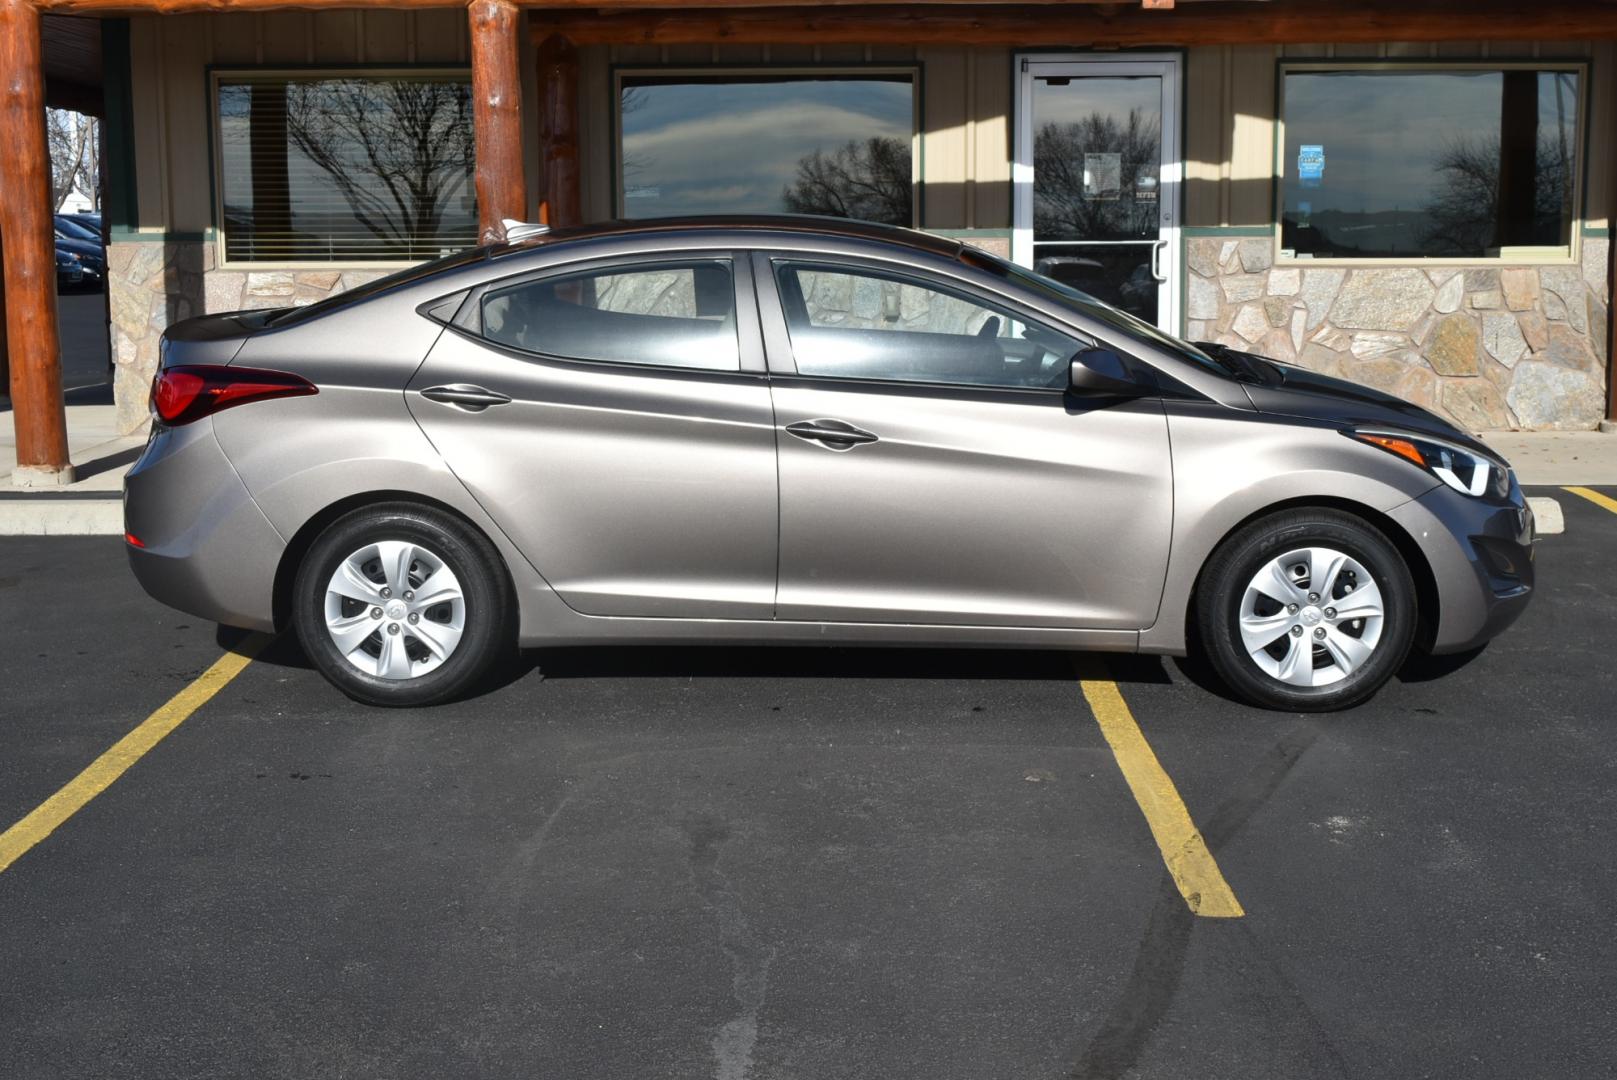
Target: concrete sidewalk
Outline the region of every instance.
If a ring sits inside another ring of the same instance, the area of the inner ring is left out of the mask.
[[[16,457],[11,411],[5,398],[0,397],[0,535],[122,534],[121,488],[124,474],[139,456],[146,434],[121,435],[116,431],[114,406],[107,404],[70,404],[67,408],[70,456],[77,470],[77,481],[67,487],[18,489],[11,484],[10,473]],[[1513,464],[1522,486],[1617,485],[1617,435],[1598,432],[1501,432],[1482,433],[1482,438]],[[1560,517],[1558,511],[1552,518],[1536,505],[1545,524]]]
[[[1481,433],[1481,438],[1500,453],[1514,468],[1522,486],[1569,485],[1617,485],[1617,434],[1596,431],[1546,432],[1499,431]]]
[[[69,456],[75,467],[76,479],[72,485],[50,488],[17,488],[10,478],[16,460],[13,415],[7,399],[0,397],[0,535],[122,534],[121,492],[124,473],[134,463],[146,441],[146,434],[121,435],[116,428],[114,406],[107,404],[80,404],[67,407]]]

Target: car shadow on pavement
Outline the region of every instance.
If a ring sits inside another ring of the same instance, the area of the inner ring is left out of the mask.
[[[1397,680],[1404,683],[1420,683],[1433,681],[1447,677],[1461,670],[1479,658],[1487,648],[1483,645],[1470,650],[1452,654],[1434,656],[1416,650],[1412,652],[1396,675]]]
[[[776,646],[577,646],[522,650],[502,663],[469,692],[469,698],[491,693],[537,673],[541,679],[655,678],[774,678],[1002,680],[1075,681],[1088,669],[1121,683],[1167,685],[1175,681],[1166,664],[1171,663],[1181,678],[1222,699],[1239,703],[1197,650],[1186,657],[1088,653],[1054,650],[937,649],[782,645]],[[1439,657],[1413,651],[1395,677],[1402,683],[1420,683],[1448,677],[1473,662],[1484,651],[1480,649]],[[313,669],[294,634],[282,633],[256,657],[258,662],[272,666]],[[229,650],[242,640],[244,632],[220,626],[215,636],[221,648]]]
[[[543,679],[642,678],[792,678],[1023,680],[1077,681],[1083,663],[1099,660],[1107,676],[1119,682],[1164,684],[1171,681],[1160,657],[1045,650],[936,649],[779,646],[584,646],[526,649],[501,664],[472,691],[471,697],[497,690],[537,672]],[[257,662],[273,666],[312,669],[294,633],[285,632],[258,655]],[[220,626],[216,635],[220,647],[229,650],[242,639],[242,632]]]

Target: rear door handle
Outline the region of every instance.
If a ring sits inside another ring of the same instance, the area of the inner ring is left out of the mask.
[[[507,395],[469,384],[454,384],[431,387],[421,391],[422,396],[434,401],[458,407],[466,411],[480,412],[491,406],[508,404],[513,399]]]
[[[790,424],[784,428],[787,432],[801,439],[819,443],[832,450],[845,451],[856,445],[878,442],[878,436],[841,421],[832,419],[817,419]]]

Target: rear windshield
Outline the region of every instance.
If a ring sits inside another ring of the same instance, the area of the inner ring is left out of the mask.
[[[396,272],[336,294],[310,305],[285,309],[270,318],[266,324],[272,327],[295,325],[409,285],[441,273],[471,265],[488,258],[495,249],[508,246],[501,244],[467,249],[435,260],[410,266]]]

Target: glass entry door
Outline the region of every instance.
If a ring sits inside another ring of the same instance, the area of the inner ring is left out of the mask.
[[[1181,169],[1178,139],[1178,57],[1132,55],[1098,59],[1039,56],[1020,57],[1017,150],[1013,172],[1015,205],[1013,257],[1018,263],[1092,295],[1172,333],[1179,333],[1178,204]]]

